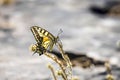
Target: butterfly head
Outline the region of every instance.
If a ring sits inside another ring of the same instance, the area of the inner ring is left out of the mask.
[[[42,55],[45,51],[44,47],[38,46],[38,44],[32,44],[30,47],[30,51],[33,52],[34,52],[33,55],[36,53],[39,53],[37,54]]]

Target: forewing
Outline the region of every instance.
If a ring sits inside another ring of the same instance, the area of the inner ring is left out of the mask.
[[[38,42],[36,43],[42,44],[43,39],[44,38],[40,36],[39,31],[41,28],[40,28],[36,26],[32,26],[31,29],[32,32],[36,41]]]

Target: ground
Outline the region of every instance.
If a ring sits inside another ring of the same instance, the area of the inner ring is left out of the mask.
[[[119,52],[120,47],[116,44],[120,39],[120,21],[118,17],[112,17],[107,15],[105,16],[98,16],[94,14],[89,10],[90,6],[95,5],[104,5],[105,2],[110,0],[100,0],[102,1],[94,0],[90,0],[92,1],[86,0],[73,0],[75,1],[69,0],[66,1],[62,0],[58,1],[54,0],[48,1],[50,0],[15,0],[17,1],[13,4],[8,6],[1,6],[0,11],[0,16],[1,20],[0,27],[1,25],[0,32],[0,80],[52,80],[52,78],[51,74],[49,70],[46,66],[47,62],[51,62],[56,68],[57,66],[54,62],[43,55],[41,56],[36,55],[32,56],[32,52],[29,51],[29,46],[35,42],[34,38],[30,30],[30,26],[36,25],[46,29],[54,35],[57,36],[58,33],[61,28],[64,32],[60,34],[60,38],[62,41],[64,48],[65,51],[80,52],[85,52],[85,54],[93,58],[100,60],[109,60],[111,65],[115,65],[112,69],[113,74],[116,80],[119,80],[120,74],[120,63],[119,65],[120,57],[120,50]],[[76,66],[73,70],[74,75],[80,76],[80,80],[104,80],[105,78],[105,71],[104,67],[101,67],[89,69],[84,69],[77,67]]]

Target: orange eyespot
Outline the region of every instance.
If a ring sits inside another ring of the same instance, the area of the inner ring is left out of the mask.
[[[29,49],[31,52],[35,52],[37,47],[35,44],[32,44],[29,48]]]

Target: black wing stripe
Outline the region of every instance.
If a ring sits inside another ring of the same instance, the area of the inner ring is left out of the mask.
[[[49,32],[48,31],[40,27],[36,26],[37,27],[37,29],[41,29],[39,30],[41,34],[42,33],[43,35],[48,36],[52,41],[55,41],[55,37]],[[47,33],[45,34],[45,33]],[[47,35],[46,35],[47,34]]]
[[[37,28],[33,26],[32,28],[31,26],[31,30],[33,34],[35,39],[37,42],[38,43],[42,43],[42,37],[40,37],[39,32],[38,34]]]

